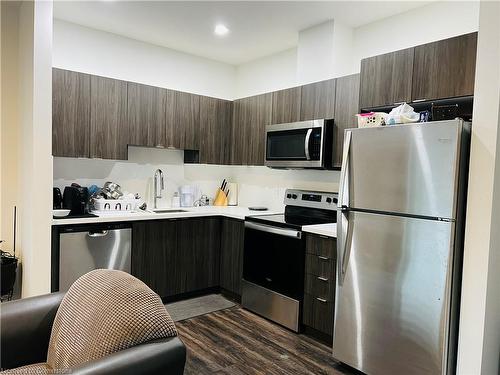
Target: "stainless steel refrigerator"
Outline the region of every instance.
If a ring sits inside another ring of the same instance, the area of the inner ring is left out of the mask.
[[[343,160],[339,190],[339,208],[337,230],[338,264],[333,349],[334,358],[368,374],[452,374],[456,365],[456,345],[465,201],[470,139],[470,123],[457,120],[374,128],[350,129],[345,131]]]

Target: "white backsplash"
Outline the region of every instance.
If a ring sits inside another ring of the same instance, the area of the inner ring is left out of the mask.
[[[156,169],[161,168],[164,174],[166,191],[163,198],[158,200],[158,207],[170,207],[171,198],[179,186],[186,184],[198,186],[199,194],[206,194],[212,199],[223,178],[239,184],[239,206],[265,206],[273,210],[279,210],[283,208],[283,200],[285,188],[296,188],[320,191],[338,191],[339,171],[291,170],[276,170],[265,167],[230,166],[183,164],[183,151],[175,150],[134,147],[129,147],[129,161],[114,161],[97,159],[64,158],[54,157],[54,187],[63,188],[75,182],[85,187],[94,184],[101,186],[107,181],[112,181],[122,185],[122,190],[134,193],[139,193],[148,203],[150,207],[152,202],[153,176]]]

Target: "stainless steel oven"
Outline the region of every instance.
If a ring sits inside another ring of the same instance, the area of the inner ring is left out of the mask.
[[[286,204],[284,214],[276,214],[252,216],[245,217],[245,228],[242,289],[242,306],[297,332],[300,330],[301,311],[304,294],[305,250],[305,242],[302,232],[302,225],[336,222],[337,193],[314,192],[288,189],[285,194],[284,203]]]
[[[266,142],[265,165],[274,168],[293,168],[332,169],[332,150],[334,143],[334,120],[312,120],[293,123],[270,125],[266,126]]]

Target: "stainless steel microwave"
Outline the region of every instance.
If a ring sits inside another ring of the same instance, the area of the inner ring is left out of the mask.
[[[320,169],[332,169],[332,155],[334,143],[334,120],[322,120],[324,119],[282,124],[270,125],[266,126],[266,134],[265,165],[272,168],[305,169],[303,168]]]

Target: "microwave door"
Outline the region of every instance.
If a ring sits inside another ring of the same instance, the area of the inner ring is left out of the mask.
[[[268,132],[267,135],[266,160],[307,160],[309,156],[308,154],[310,133],[311,133],[312,129],[307,129],[285,130]]]

